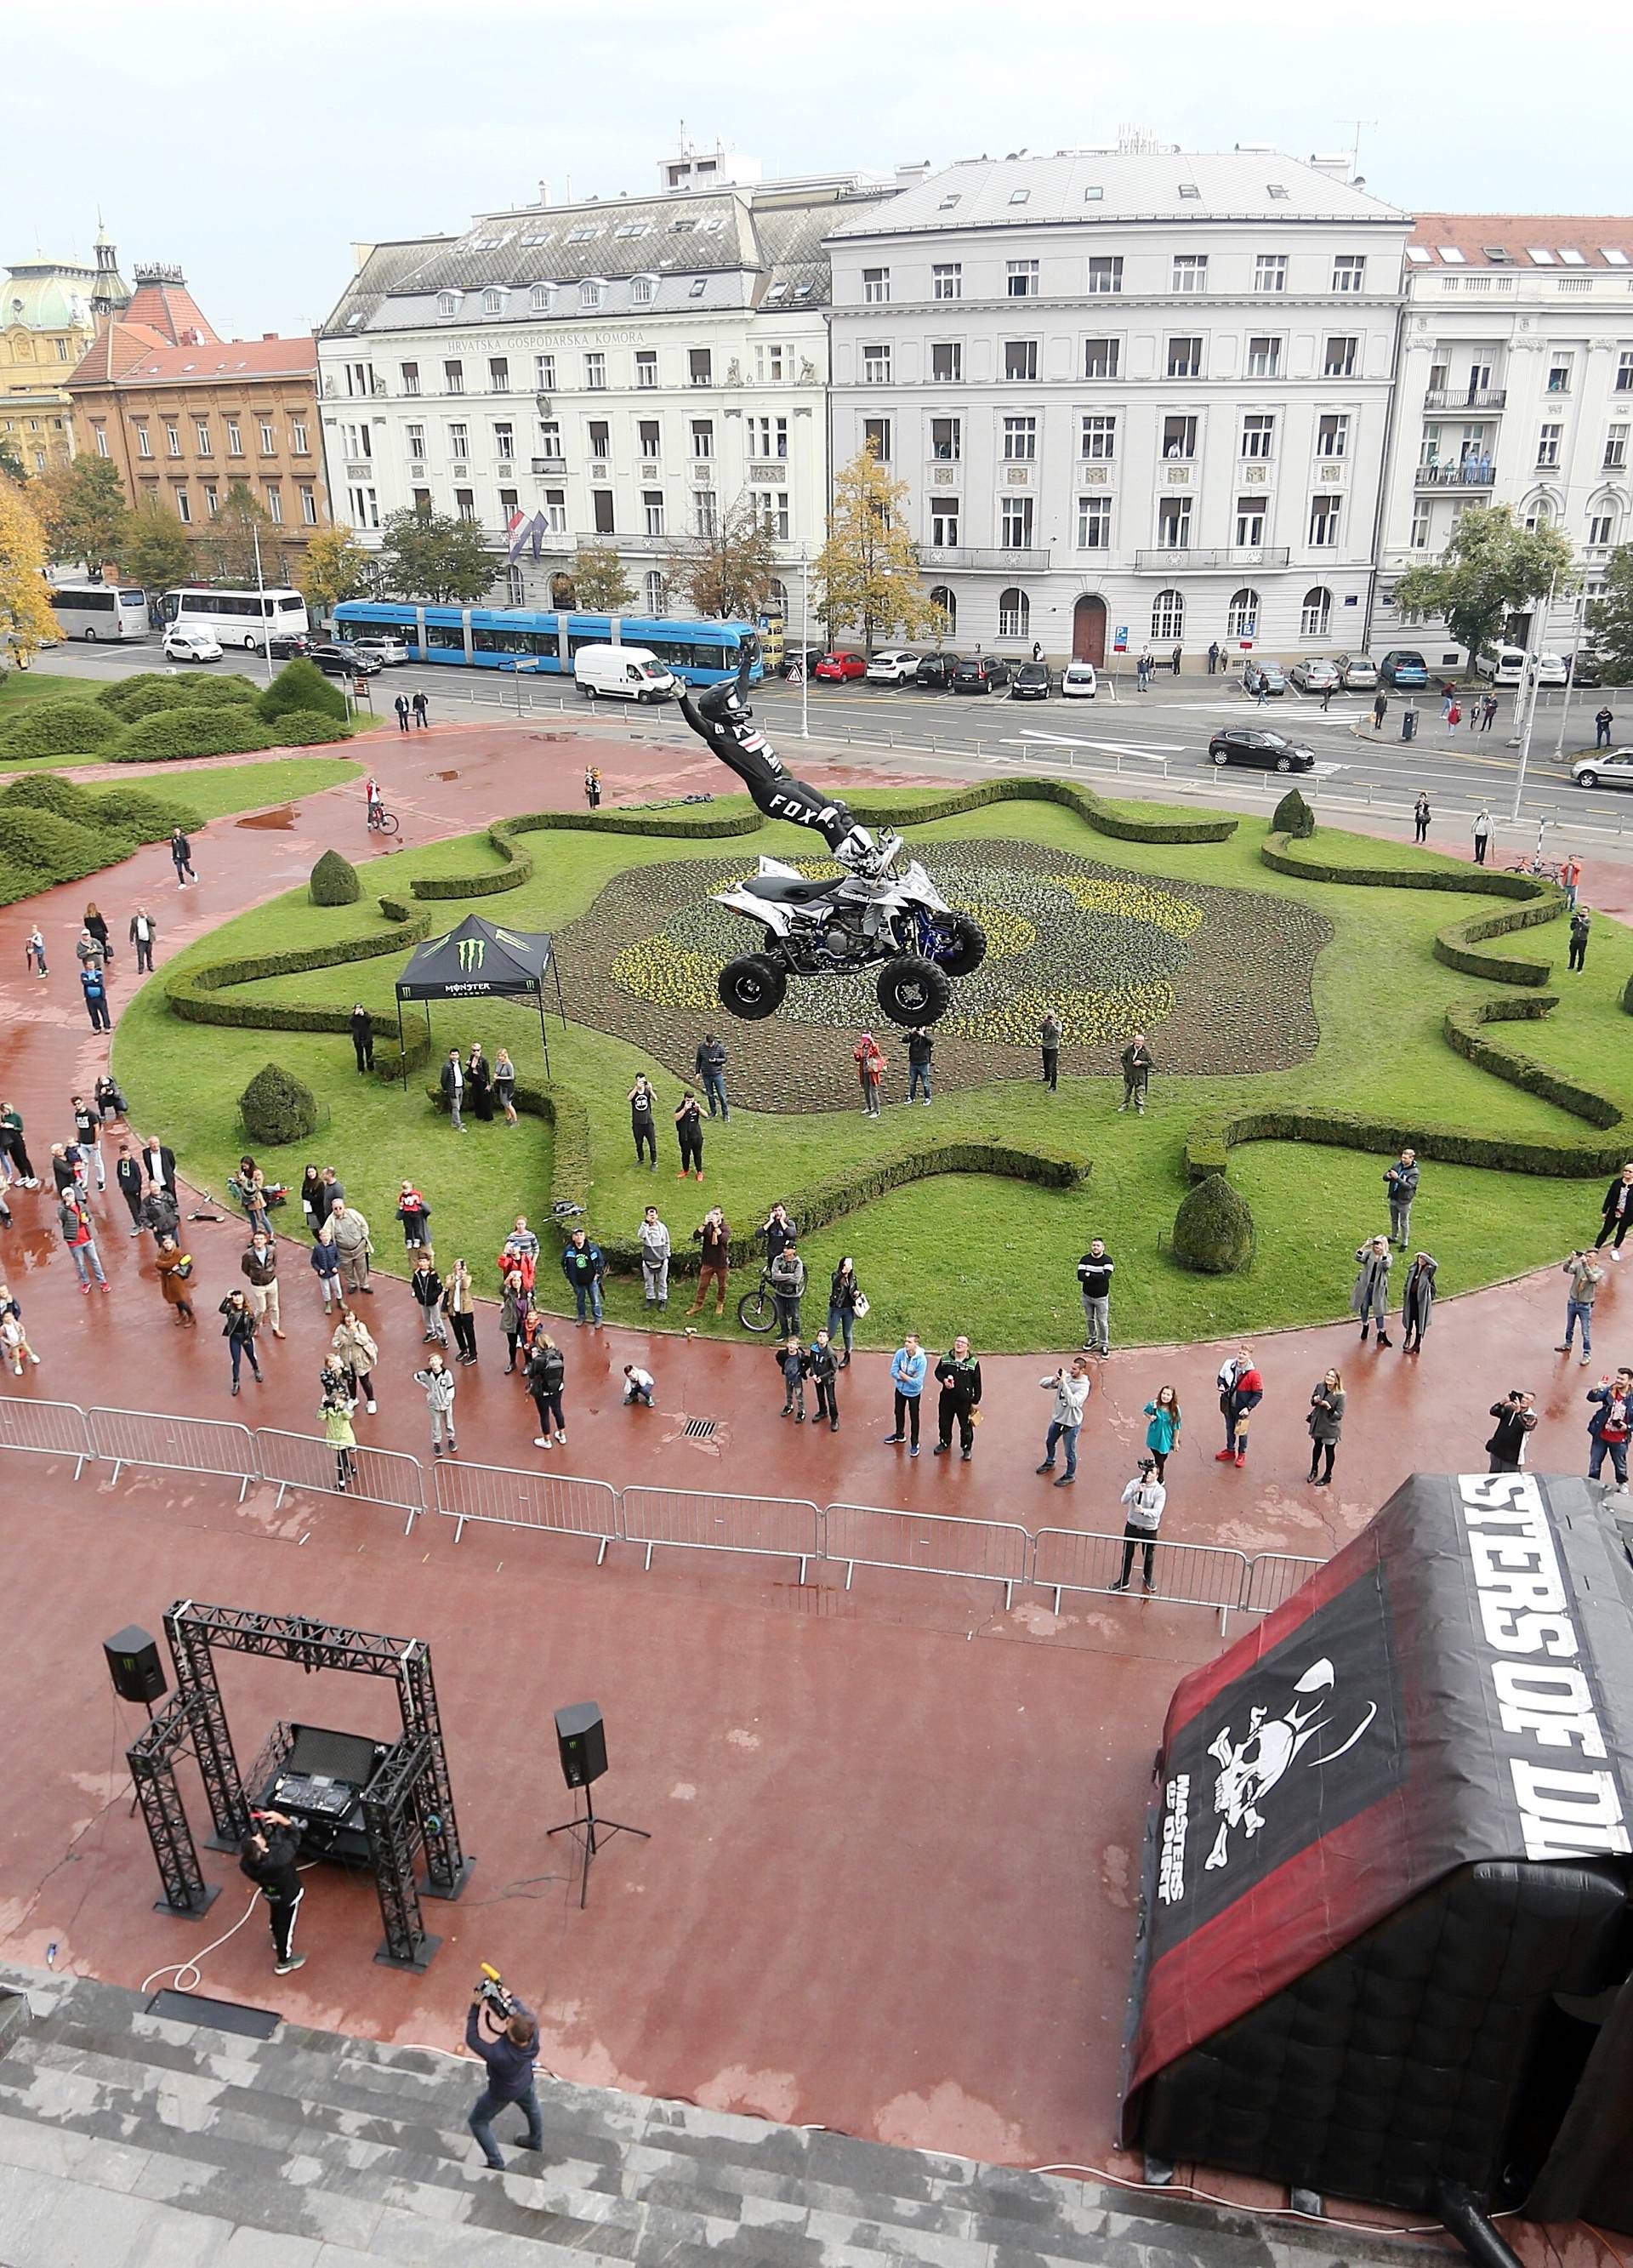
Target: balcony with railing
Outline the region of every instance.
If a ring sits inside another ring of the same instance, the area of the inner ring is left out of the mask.
[[[1470,459],[1462,461],[1423,463],[1415,469],[1415,488],[1419,490],[1454,489],[1490,490],[1495,484],[1497,471],[1490,458]]]
[[[921,565],[924,571],[956,570],[1024,574],[1045,571],[1049,568],[1051,556],[1048,547],[993,548],[926,545],[921,549]]]
[[[1460,411],[1463,412],[1501,411],[1505,406],[1506,388],[1427,388],[1423,397],[1424,411]]]
[[[1184,573],[1284,568],[1290,562],[1290,547],[1265,545],[1213,548],[1173,547],[1138,549],[1134,556],[1137,573]]]

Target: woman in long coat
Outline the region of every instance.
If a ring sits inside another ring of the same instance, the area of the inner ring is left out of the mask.
[[[1365,1344],[1372,1321],[1377,1321],[1379,1347],[1382,1349],[1393,1344],[1387,1334],[1389,1272],[1393,1256],[1387,1238],[1378,1235],[1357,1249],[1356,1259],[1359,1271],[1352,1291],[1351,1307],[1361,1322],[1361,1343]]]
[[[467,1071],[467,1087],[477,1120],[491,1123],[493,1116],[491,1071],[480,1043],[476,1042],[471,1049]]]
[[[1437,1295],[1438,1263],[1432,1256],[1419,1251],[1408,1268],[1403,1283],[1401,1315],[1402,1352],[1421,1351],[1421,1343],[1432,1320],[1432,1309]]]

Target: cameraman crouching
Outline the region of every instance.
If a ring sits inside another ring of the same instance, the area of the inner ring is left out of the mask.
[[[541,2115],[534,2081],[534,2067],[540,2046],[537,2019],[519,2002],[513,2002],[504,2030],[494,2039],[484,2038],[480,2027],[480,2012],[484,1996],[480,1989],[474,1993],[467,2015],[466,2046],[485,2061],[489,2082],[470,2112],[467,2123],[490,2169],[503,2171],[504,2164],[492,2133],[492,2118],[508,2103],[521,2106],[527,2120],[527,2139],[520,2146],[535,2152],[543,2150]]]

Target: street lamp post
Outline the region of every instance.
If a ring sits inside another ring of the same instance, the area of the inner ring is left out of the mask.
[[[810,601],[808,548],[802,545],[802,630],[800,667],[801,688],[801,738],[809,739],[809,607]]]
[[[1519,819],[1539,692],[1539,636],[1553,608],[1556,583],[1551,578],[1546,607],[1534,611],[1526,650],[1527,702],[1525,723],[1519,743],[1520,752],[1512,815],[1516,821]]]
[[[272,683],[273,673],[270,648],[271,625],[267,614],[264,583],[258,528],[252,520],[252,534],[254,543],[259,608],[262,634],[261,647],[268,684]]]
[[[1575,688],[1575,668],[1585,633],[1586,592],[1585,585],[1578,593],[1573,615],[1570,657],[1555,752],[1556,760],[1561,759],[1571,702]]]

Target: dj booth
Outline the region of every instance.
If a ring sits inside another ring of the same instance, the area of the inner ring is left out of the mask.
[[[246,1778],[254,1808],[277,1811],[290,1816],[301,1828],[304,1855],[368,1871],[374,1860],[364,1818],[364,1795],[389,1754],[388,1745],[362,1735],[325,1728],[278,1722]]]

